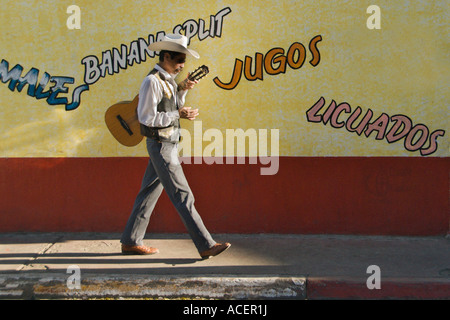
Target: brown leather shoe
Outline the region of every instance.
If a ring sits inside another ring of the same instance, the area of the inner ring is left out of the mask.
[[[123,245],[122,243],[122,253],[126,255],[149,255],[159,253],[159,250],[156,248],[154,248],[142,245],[143,246],[137,246]]]
[[[208,259],[221,253],[228,249],[231,245],[230,243],[226,243],[220,244],[221,243],[216,243],[213,247],[200,253],[202,259]]]

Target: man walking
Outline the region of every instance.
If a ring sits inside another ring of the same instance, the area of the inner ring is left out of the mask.
[[[134,206],[121,239],[123,254],[134,254],[143,255],[159,253],[158,249],[142,245],[151,214],[164,188],[180,216],[192,239],[201,257],[205,259],[218,255],[230,247],[229,243],[216,243],[206,228],[194,205],[194,198],[178,159],[178,143],[180,139],[180,118],[184,119],[193,120],[198,116],[198,110],[184,107],[185,99],[187,92],[194,87],[197,81],[190,81],[188,78],[178,85],[174,82],[176,75],[182,71],[187,55],[199,58],[198,52],[187,48],[187,37],[180,35],[171,34],[166,36],[163,41],[152,43],[148,48],[153,51],[159,51],[159,62],[142,83],[139,93],[138,115],[142,134],[147,137],[147,149],[150,157],[148,165],[142,181],[141,189],[136,198]]]

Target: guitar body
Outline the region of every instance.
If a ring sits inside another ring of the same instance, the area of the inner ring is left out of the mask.
[[[136,96],[133,101],[128,101],[120,102],[110,107],[105,114],[105,121],[109,130],[116,140],[123,145],[130,147],[138,145],[143,140],[143,136],[140,131],[140,124],[138,120],[137,111],[139,96]]]
[[[109,130],[118,142],[125,146],[131,147],[139,144],[143,139],[140,129],[140,124],[138,120],[137,109],[139,101],[139,96],[137,95],[133,101],[128,101],[120,102],[110,107],[105,114],[105,121]],[[189,75],[188,79],[192,81],[197,81],[203,78],[209,73],[209,68],[204,65],[195,70],[192,74]]]

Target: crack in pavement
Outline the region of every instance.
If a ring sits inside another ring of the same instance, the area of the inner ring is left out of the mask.
[[[16,271],[21,271],[28,267],[33,265],[33,262],[37,261],[39,257],[45,254],[49,250],[57,243],[61,241],[64,237],[65,236],[60,236],[52,242],[51,243],[47,243],[45,247],[43,249],[36,253],[36,255],[27,262],[23,264],[16,269]],[[47,269],[49,268],[47,266],[43,266]]]

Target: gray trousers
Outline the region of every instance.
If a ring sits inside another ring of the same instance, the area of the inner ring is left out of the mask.
[[[194,204],[195,200],[178,159],[177,144],[165,142],[161,143],[147,137],[147,148],[150,158],[142,183],[140,192],[137,195],[133,209],[121,238],[121,242],[126,245],[142,245],[151,214],[164,188],[180,216],[192,239],[199,252],[205,251],[210,248],[216,243],[204,225],[200,216],[196,210]]]

